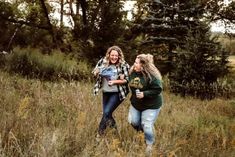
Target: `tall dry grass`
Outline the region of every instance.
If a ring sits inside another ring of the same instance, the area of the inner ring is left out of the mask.
[[[127,99],[116,111],[114,115],[118,125],[118,133],[114,130],[109,130],[106,136],[102,138],[97,138],[97,128],[102,115],[101,104],[101,96],[94,97],[92,93],[92,84],[89,82],[42,82],[36,79],[32,80],[28,80],[16,75],[10,75],[0,71],[0,129],[0,156],[26,156],[53,157],[62,156],[71,157],[75,156],[80,157],[140,157],[145,156],[145,147],[143,134],[135,132],[127,122],[128,108],[130,104]],[[191,98],[182,98],[171,94],[166,90],[164,94],[165,103],[162,109],[156,124],[156,141],[153,152],[153,156],[168,157],[178,156],[183,157],[194,156],[212,157],[210,156],[223,157],[229,157],[235,155],[235,99],[229,100],[217,99],[210,101],[202,101]]]
[[[235,67],[235,55],[233,55],[229,57],[229,65],[233,66],[234,69]]]
[[[220,42],[220,44],[221,44],[223,48],[229,52],[230,52],[231,55],[235,55],[235,38],[233,37],[229,37],[226,35],[221,34],[221,35],[218,36],[218,42]]]

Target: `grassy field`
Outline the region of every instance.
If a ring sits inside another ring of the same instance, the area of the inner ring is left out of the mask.
[[[0,72],[0,133],[0,156],[32,156],[47,157],[67,156],[71,157],[75,156],[82,157],[141,157],[146,155],[144,153],[145,147],[143,134],[135,132],[127,122],[127,116],[129,103],[128,99],[117,109],[114,115],[118,125],[118,133],[113,130],[108,130],[106,137],[100,138],[96,138],[98,125],[102,114],[100,96],[96,97],[92,96],[92,84],[88,82],[72,82],[68,83],[63,81],[54,83],[50,82],[42,82],[38,80],[28,80],[16,75],[9,75],[8,73]],[[203,101],[191,98],[183,98],[176,96],[164,91],[164,95],[165,103],[162,109],[156,124],[156,142],[154,146],[153,156],[166,157],[200,157],[230,157],[235,155],[235,99],[226,100],[220,99],[215,99],[211,101]]]
[[[235,65],[235,56],[230,56],[229,59],[230,65],[231,63],[234,67]]]

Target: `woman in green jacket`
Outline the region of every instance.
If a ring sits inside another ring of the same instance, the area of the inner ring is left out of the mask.
[[[145,136],[145,140],[147,145],[146,149],[147,153],[151,152],[153,144],[155,140],[154,129],[154,124],[157,118],[163,103],[162,90],[162,79],[161,75],[159,71],[155,66],[153,62],[153,56],[149,54],[141,54],[136,57],[134,65],[130,68],[129,82],[129,86],[131,90],[132,94],[130,99],[131,105],[129,110],[128,121],[135,129],[139,131],[143,131]]]

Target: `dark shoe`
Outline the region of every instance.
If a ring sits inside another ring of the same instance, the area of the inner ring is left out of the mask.
[[[141,125],[136,126],[136,125],[131,124],[134,129],[139,132],[139,131],[142,132],[143,132],[143,129]]]

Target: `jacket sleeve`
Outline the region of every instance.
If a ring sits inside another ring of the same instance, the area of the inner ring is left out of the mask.
[[[101,58],[97,63],[95,67],[92,71],[93,75],[95,71],[95,70],[101,67],[103,63],[103,58]],[[100,81],[101,77],[98,73],[98,75],[94,75],[94,77],[96,80],[97,81],[101,82]]]
[[[93,70],[93,71],[98,68],[102,66],[103,60],[103,58],[101,58],[97,63],[94,69]]]
[[[129,80],[129,71],[130,67],[128,63],[125,63],[123,66],[122,71],[123,69],[124,78],[127,82],[128,84]]]
[[[159,95],[162,91],[163,90],[161,80],[154,78],[156,79],[154,79],[149,83],[148,88],[147,90],[143,91],[144,93],[144,97],[153,97]]]

